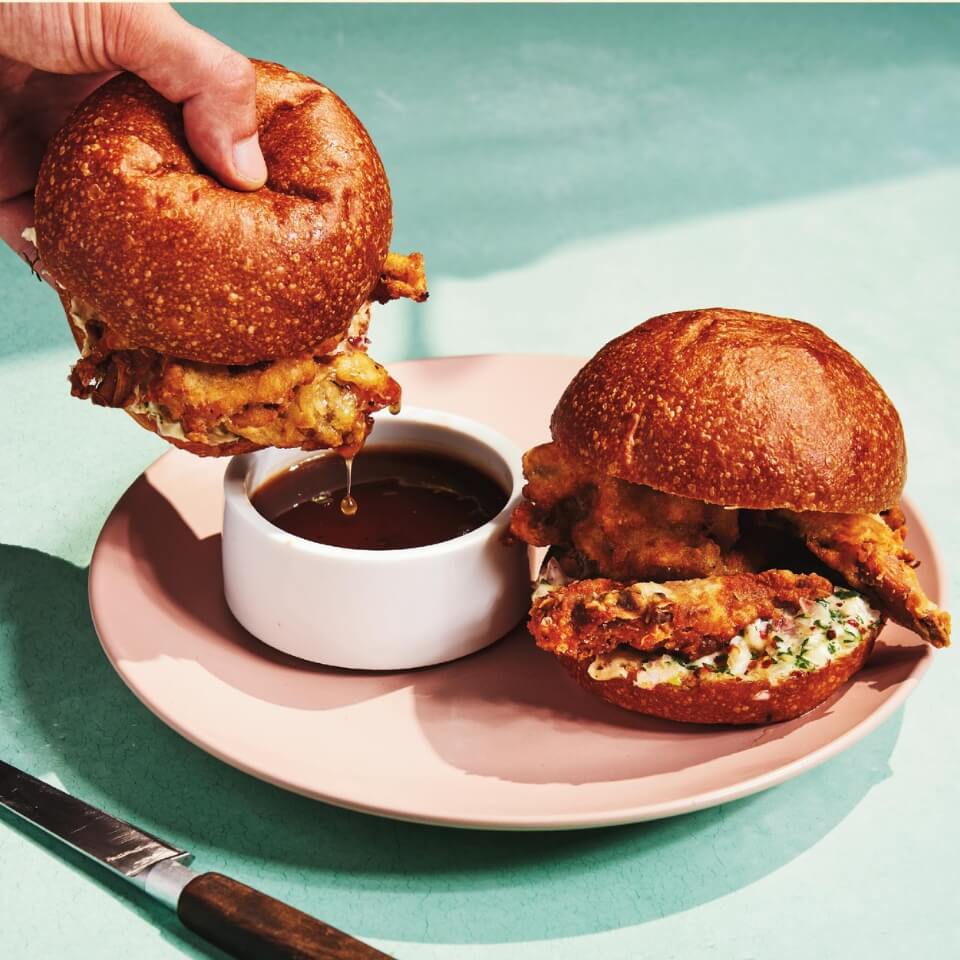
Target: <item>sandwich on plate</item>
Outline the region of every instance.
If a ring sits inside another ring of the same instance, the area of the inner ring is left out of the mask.
[[[531,545],[548,548],[534,592],[529,628],[539,647],[554,654],[584,688],[623,708],[675,720],[701,723],[750,724],[789,720],[822,703],[862,667],[887,619],[899,623],[938,648],[949,644],[950,617],[925,595],[916,574],[900,503],[907,465],[901,419],[881,386],[855,358],[816,327],[795,320],[728,309],[705,309],[656,316],[607,344],[579,371],[558,402],[551,420],[552,442],[531,449],[524,456],[525,498],[512,517],[512,534]]]

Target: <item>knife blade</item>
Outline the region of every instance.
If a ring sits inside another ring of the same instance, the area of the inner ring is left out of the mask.
[[[339,930],[253,888],[218,873],[199,873],[185,865],[192,855],[127,822],[114,817],[0,760],[0,805],[134,884],[177,913],[182,923],[203,938],[243,960],[390,960],[385,954]]]

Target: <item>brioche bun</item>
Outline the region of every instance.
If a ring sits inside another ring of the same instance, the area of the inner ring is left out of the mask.
[[[378,153],[360,121],[333,92],[311,79],[275,64],[256,61],[258,134],[269,174],[266,186],[250,194],[225,188],[199,167],[185,140],[181,111],[131,74],[118,75],[85,100],[49,144],[39,175],[35,197],[37,248],[51,277],[71,295],[91,306],[124,345],[205,363],[248,364],[300,353],[344,332],[350,320],[371,293],[386,258],[392,226],[390,189]]]
[[[850,354],[813,325],[794,320],[720,307],[656,316],[604,346],[578,373],[559,400],[551,421],[552,437],[563,449],[604,474],[676,495],[731,507],[850,513],[876,513],[896,505],[905,481],[906,457],[902,423],[889,398],[868,371]]]
[[[832,695],[863,666],[883,625],[882,619],[867,631],[856,648],[844,657],[831,660],[818,669],[795,671],[776,684],[766,679],[698,671],[678,684],[660,683],[651,687],[636,686],[632,677],[597,680],[589,675],[590,660],[579,660],[569,655],[555,654],[563,666],[585,690],[615,705],[632,711],[686,723],[739,725],[772,723],[793,719],[816,707]]]

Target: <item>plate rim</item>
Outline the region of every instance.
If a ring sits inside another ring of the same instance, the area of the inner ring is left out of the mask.
[[[934,652],[928,643],[919,648],[923,653],[890,696],[837,737],[801,757],[733,784],[701,791],[683,800],[674,799],[651,803],[636,802],[601,812],[589,811],[550,815],[535,814],[482,817],[458,815],[433,816],[400,807],[378,805],[304,786],[261,770],[187,730],[163,705],[147,700],[113,655],[97,617],[94,596],[105,535],[116,511],[131,490],[161,461],[181,453],[174,448],[159,455],[132,480],[111,508],[98,534],[90,559],[87,594],[91,618],[100,646],[112,668],[141,704],[188,742],[231,767],[278,788],[344,809],[403,822],[460,829],[512,831],[550,831],[587,829],[653,821],[703,810],[760,793],[820,766],[872,733],[897,711],[916,688],[932,662]],[[946,574],[942,554],[925,520],[909,496],[903,494],[900,499],[911,515],[911,527],[918,528],[930,549],[938,606],[948,605]],[[524,354],[478,353],[399,361],[391,366],[422,365],[450,360],[493,359],[502,357],[584,361],[580,356],[563,354]]]

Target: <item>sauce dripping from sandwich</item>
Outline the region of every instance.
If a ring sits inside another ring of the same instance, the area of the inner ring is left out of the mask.
[[[409,447],[379,447],[366,450],[353,464],[347,487],[344,483],[340,456],[323,455],[301,462],[271,478],[254,492],[250,500],[259,513],[280,529],[313,542],[352,549],[375,550],[408,549],[447,541],[476,529],[498,514],[509,497],[498,482],[475,466],[441,453]],[[354,511],[344,510],[346,500],[353,501]]]
[[[340,501],[340,511],[344,516],[351,517],[357,513],[358,509],[357,501],[352,497],[352,479],[354,458],[350,457],[344,460],[347,474],[347,482],[346,493]]]
[[[352,495],[352,484],[353,464],[356,454],[352,454],[343,458],[346,469],[347,477],[346,495],[340,500],[340,510],[345,516],[352,517],[357,513],[359,506],[356,500]],[[391,415],[398,415],[401,411],[401,402],[399,399],[389,405],[388,409]]]
[[[345,462],[347,473],[347,487],[345,497],[341,500],[340,505],[341,512],[346,516],[354,516],[357,512],[359,508],[357,501],[351,496],[352,483],[353,457],[345,458]],[[401,412],[401,402],[399,399],[388,406],[388,410],[390,414],[396,416]]]

